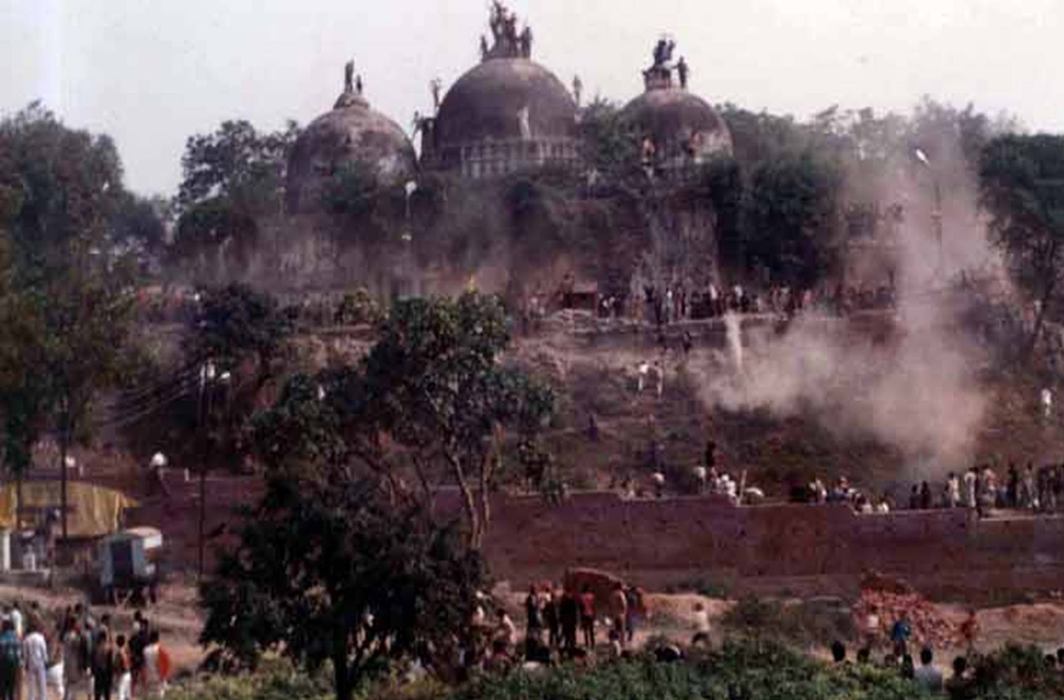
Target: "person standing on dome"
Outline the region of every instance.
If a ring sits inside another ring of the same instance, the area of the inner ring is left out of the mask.
[[[685,60],[685,58],[681,56],[676,66],[680,83],[681,90],[687,88],[689,72],[689,67]]]
[[[526,25],[523,30],[518,39],[521,56],[527,59],[531,59],[531,53],[533,37],[530,27]]]

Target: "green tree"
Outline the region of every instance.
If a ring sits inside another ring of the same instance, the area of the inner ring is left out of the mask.
[[[3,422],[3,439],[2,452],[5,470],[16,480],[17,500],[20,504],[22,480],[31,468],[33,447],[48,428],[50,384],[48,376],[39,370],[37,350],[39,340],[44,334],[41,319],[24,295],[15,293],[11,287],[12,269],[6,256],[0,266],[3,272],[0,278],[0,344],[0,418]]]
[[[176,462],[194,463],[209,468],[239,464],[248,454],[247,435],[252,417],[268,385],[283,375],[290,357],[290,341],[295,328],[289,313],[271,296],[240,284],[199,289],[199,306],[188,322],[182,342],[183,367],[149,367],[140,383],[154,389],[120,396],[118,403],[136,416],[125,424],[125,437],[132,450],[146,456],[160,450],[165,452]],[[206,415],[206,385],[203,373],[209,359],[215,371],[211,394],[212,405],[211,420]],[[221,377],[226,374],[229,383],[223,383]]]
[[[1004,252],[1017,282],[1037,305],[1036,320],[1028,343],[1031,350],[1038,342],[1047,314],[1058,313],[1064,278],[1064,136],[1042,134],[1033,136],[1009,135],[995,138],[984,148],[980,164],[980,176],[982,204],[991,216],[989,230],[992,242]]]
[[[116,244],[131,253],[144,273],[156,272],[162,260],[166,246],[166,221],[170,211],[169,202],[161,197],[147,198],[138,196],[126,191],[119,200],[116,211],[111,222],[112,236]]]
[[[312,671],[331,661],[337,700],[349,700],[362,681],[404,658],[425,657],[432,652],[441,663],[451,652],[471,616],[484,572],[478,555],[462,546],[453,530],[436,528],[417,507],[395,506],[380,490],[377,481],[301,480],[290,473],[270,479],[265,497],[248,515],[237,548],[222,558],[215,577],[200,588],[207,616],[201,639],[204,644],[217,644],[237,660],[253,666],[263,652],[277,651]]]
[[[621,111],[615,104],[600,98],[596,98],[582,110],[578,129],[581,142],[581,154],[584,161],[603,176],[613,180],[621,180],[641,173],[639,165],[639,140],[634,130],[625,120]]]
[[[833,252],[837,234],[837,196],[840,174],[830,163],[820,160],[810,152],[801,155],[764,163],[753,173],[750,196],[748,251],[754,263],[764,268],[774,281],[788,283],[800,288],[812,287],[834,265]]]
[[[63,536],[67,535],[66,454],[72,442],[91,436],[91,406],[101,390],[122,381],[132,320],[135,266],[116,238],[114,220],[127,193],[123,190],[121,163],[110,138],[69,129],[37,104],[0,123],[0,195],[5,219],[0,224],[6,239],[1,308],[6,321],[1,329],[0,377],[11,380],[2,387],[8,450],[17,468],[24,470],[32,444],[45,426],[55,431],[60,446]]]
[[[490,494],[501,477],[507,451],[519,453],[519,459],[535,459],[539,433],[553,413],[554,399],[550,390],[517,368],[501,361],[509,340],[508,320],[498,299],[469,292],[457,299],[412,299],[396,303],[381,326],[379,338],[366,357],[356,365],[292,379],[274,407],[256,420],[255,442],[264,461],[273,469],[296,468],[305,473],[326,464],[327,474],[344,473],[348,479],[371,474],[389,485],[393,498],[406,497],[430,510],[437,486],[447,482],[459,488],[471,547],[479,548],[490,521]]]
[[[767,112],[753,112],[729,103],[718,106],[718,110],[727,124],[732,138],[734,155],[741,168],[748,173],[752,172],[759,164],[776,159],[785,154],[792,154],[801,150],[808,144],[802,127],[792,117],[773,115]]]
[[[173,252],[180,261],[205,256],[214,268],[206,271],[213,276],[219,276],[223,255],[237,262],[245,261],[259,238],[262,218],[280,214],[283,207],[287,157],[298,133],[298,126],[291,121],[282,131],[261,133],[246,121],[224,121],[214,133],[194,135],[187,140],[182,162],[183,178],[173,205],[178,217]]]
[[[200,509],[199,518],[199,572],[203,574],[206,513],[206,475],[214,460],[221,458],[231,464],[242,457],[242,436],[265,384],[280,371],[278,360],[284,356],[293,327],[291,319],[281,310],[273,298],[242,285],[233,284],[223,288],[201,291],[201,311],[193,320],[186,346],[186,355],[202,365],[196,399],[196,444],[200,445],[199,464]],[[225,409],[219,420],[215,418],[218,400],[225,398]]]
[[[237,371],[242,364],[250,362],[254,368],[252,375],[256,390],[280,370],[276,363],[285,355],[294,326],[292,319],[269,294],[257,291],[243,284],[230,284],[225,287],[201,289],[201,306],[190,327],[185,349],[187,357],[199,359],[213,358],[222,370]]]

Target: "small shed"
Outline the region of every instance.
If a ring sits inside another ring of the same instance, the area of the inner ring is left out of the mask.
[[[152,598],[159,577],[158,558],[162,548],[163,540],[161,531],[152,527],[133,527],[112,534],[102,538],[98,545],[98,556],[99,586],[106,599],[116,599],[123,591],[135,595],[146,588]]]
[[[569,309],[584,310],[594,313],[598,312],[599,292],[597,283],[591,282],[576,282],[562,289],[562,309]]]

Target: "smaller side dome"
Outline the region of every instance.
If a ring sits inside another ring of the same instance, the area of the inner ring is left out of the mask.
[[[348,165],[357,162],[372,167],[382,182],[396,182],[413,177],[418,170],[415,151],[406,134],[392,119],[372,109],[363,95],[361,76],[353,77],[353,61],[345,65],[345,85],[332,110],[314,119],[299,135],[290,154],[287,171],[286,202],[289,213],[309,213],[319,209],[322,192],[330,179]]]
[[[731,135],[725,122],[710,104],[687,90],[689,68],[683,56],[673,65],[672,55],[675,45],[671,40],[661,39],[655,47],[653,66],[643,71],[645,92],[629,102],[622,111],[622,117],[631,127],[636,137],[640,139],[643,163],[665,170],[676,169],[699,164],[719,155],[732,155]],[[678,78],[678,85],[673,80],[674,70]]]

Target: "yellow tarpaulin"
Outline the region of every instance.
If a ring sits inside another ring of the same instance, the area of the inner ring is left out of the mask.
[[[135,501],[112,489],[79,482],[68,482],[68,532],[70,537],[96,537],[106,535],[119,529],[119,520],[124,509],[137,505]],[[30,481],[22,484],[23,510],[24,520],[33,513],[51,509],[59,510],[61,500],[60,481]],[[14,529],[15,524],[16,502],[16,484],[10,483],[0,488],[0,528]]]

